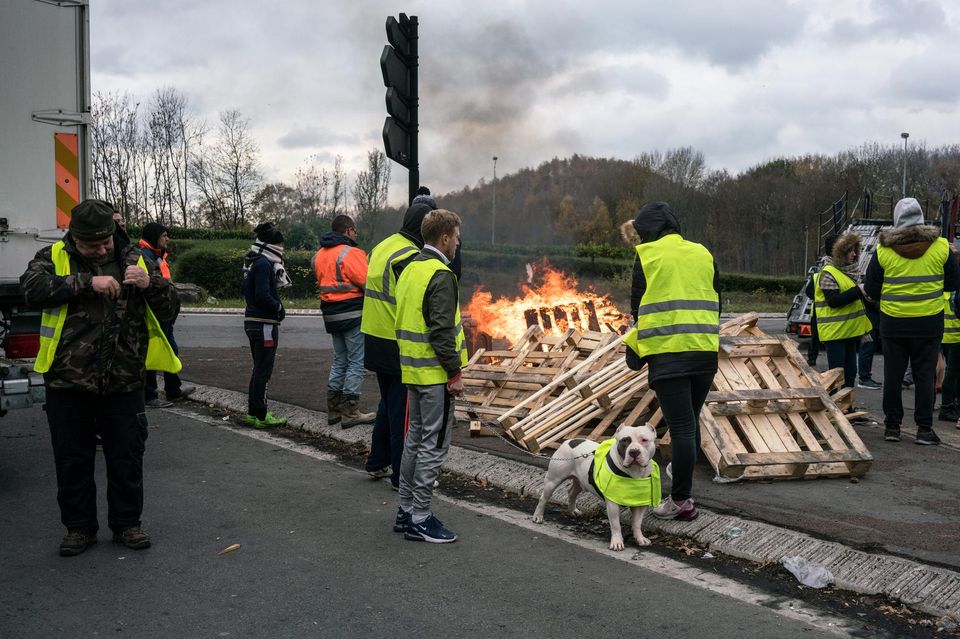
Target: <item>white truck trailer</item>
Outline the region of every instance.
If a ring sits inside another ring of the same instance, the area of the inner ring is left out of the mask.
[[[25,307],[18,279],[37,250],[62,238],[68,223],[71,208],[87,196],[90,174],[88,125],[90,120],[89,43],[88,0],[1,0],[0,5],[0,343],[4,357],[0,362],[0,415],[13,408],[24,408],[44,400],[43,380],[26,360],[36,357],[39,347],[40,310]]]

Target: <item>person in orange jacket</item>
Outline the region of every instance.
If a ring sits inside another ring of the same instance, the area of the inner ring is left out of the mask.
[[[331,334],[334,348],[334,359],[329,375],[327,395],[328,423],[332,425],[339,423],[342,428],[373,422],[376,414],[359,412],[360,389],[364,370],[364,339],[360,329],[365,284],[367,275],[367,258],[365,252],[356,245],[356,225],[350,216],[338,215],[332,222],[332,230],[321,238],[321,247],[314,257],[313,264],[320,293],[320,305],[326,331]]]
[[[168,228],[157,222],[150,222],[143,227],[138,245],[140,251],[146,261],[155,265],[166,280],[172,281],[172,275],[167,261],[169,240]],[[175,401],[184,399],[194,392],[195,386],[188,384],[183,384],[179,375],[167,372],[163,373],[166,400],[160,399],[158,392],[157,372],[147,370],[144,386],[145,406],[153,408],[169,407]],[[174,327],[176,316],[172,321],[166,322],[161,321],[160,326],[176,354],[180,353],[174,337]],[[118,229],[122,230],[125,237],[125,225],[118,225]]]

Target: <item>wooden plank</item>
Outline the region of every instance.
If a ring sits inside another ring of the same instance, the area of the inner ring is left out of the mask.
[[[844,451],[795,451],[771,453],[744,453],[737,455],[738,460],[745,465],[805,464],[836,462],[859,462],[864,461],[860,454],[852,448]]]
[[[716,390],[710,392],[730,392],[734,390],[734,385],[741,388],[745,385],[738,372],[732,365],[730,361],[721,359],[718,363],[718,373],[714,378],[714,385]],[[737,421],[746,440],[751,449],[756,452],[761,452],[771,450],[753,420],[746,419]],[[721,449],[741,438],[734,436],[732,440],[728,442],[720,441]],[[728,422],[732,428],[733,424]],[[711,394],[708,394],[708,401]]]
[[[784,423],[780,416],[775,413],[761,413],[755,419],[759,426],[765,421],[772,433],[768,435],[764,432],[765,438],[769,443],[771,436],[778,437],[783,448],[788,451],[801,450],[790,430]],[[759,387],[758,376],[765,382],[765,378],[760,374],[758,366],[762,363],[747,362],[741,359],[734,359],[731,364],[741,373],[741,377],[749,387]],[[767,378],[771,379],[773,387],[764,390],[788,394],[789,389],[783,389],[767,368]],[[748,388],[747,392],[755,392],[760,389]],[[752,372],[749,365],[753,366]]]
[[[725,391],[711,391],[706,398],[706,402],[735,402],[758,401],[791,400],[804,400],[809,399],[822,400],[821,392],[816,389],[808,388],[791,388],[777,389],[748,388]]]

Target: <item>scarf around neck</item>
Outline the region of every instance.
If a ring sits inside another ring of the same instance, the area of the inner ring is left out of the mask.
[[[289,287],[292,283],[285,269],[283,261],[283,254],[284,250],[282,246],[256,241],[250,246],[250,253],[261,255],[272,263],[277,287],[282,288]]]

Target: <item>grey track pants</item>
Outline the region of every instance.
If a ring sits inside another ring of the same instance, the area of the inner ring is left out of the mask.
[[[445,384],[424,386],[408,385],[408,411],[409,426],[406,435],[400,469],[399,490],[400,508],[409,512],[417,519],[428,516],[431,511],[433,485],[449,448],[452,428],[455,420],[453,398],[447,391]]]

